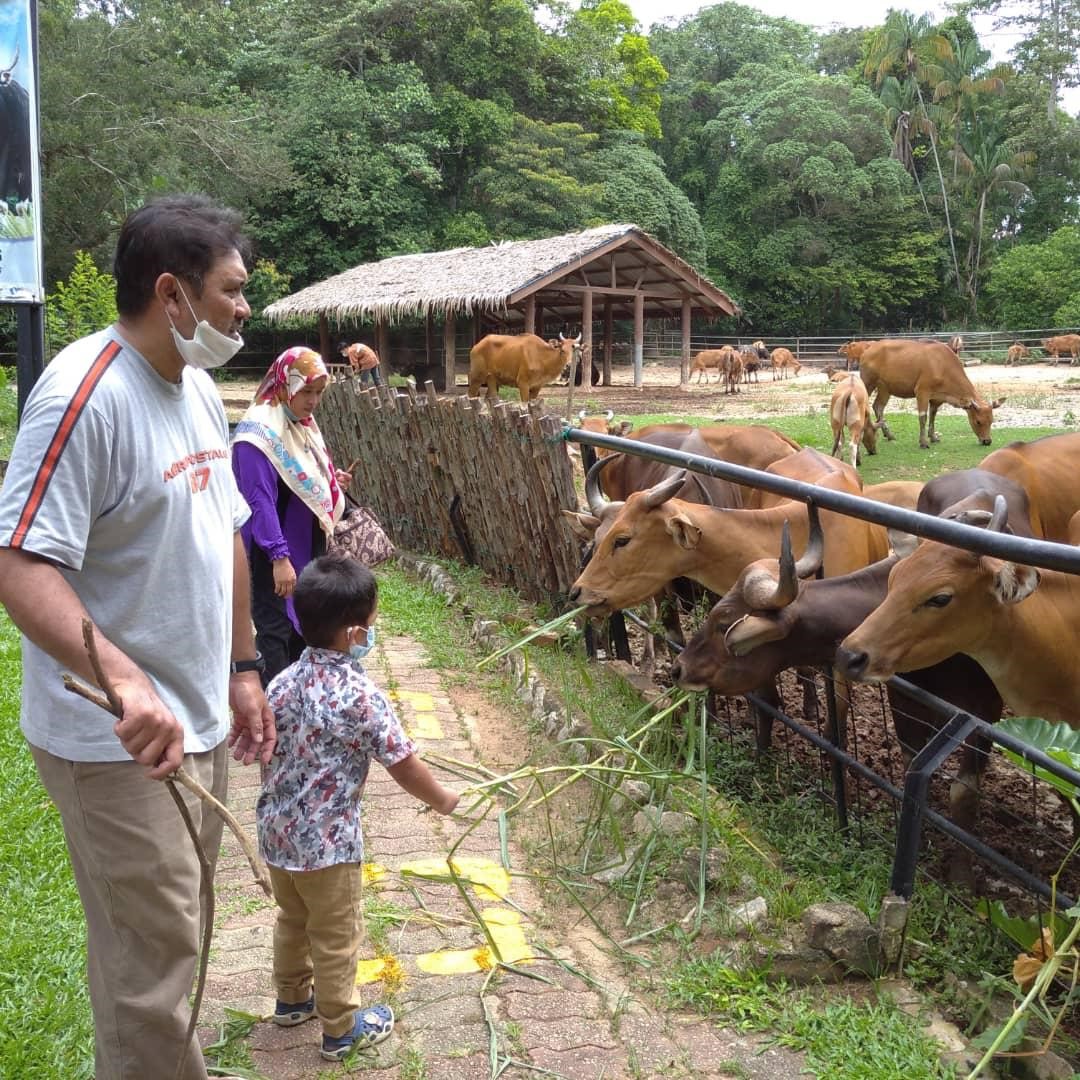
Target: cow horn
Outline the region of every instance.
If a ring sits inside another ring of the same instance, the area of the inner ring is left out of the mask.
[[[589,470],[586,476],[585,485],[586,500],[590,510],[593,514],[599,516],[609,501],[600,489],[599,474],[604,467],[621,455],[613,454],[598,459]]]
[[[562,332],[559,332],[559,341],[561,342],[566,340]]]
[[[686,469],[681,469],[669,479],[659,482],[645,492],[645,506],[650,509],[658,507],[672,498],[683,486],[686,480]]]
[[[808,516],[808,539],[806,548],[802,556],[795,565],[795,576],[800,579],[805,579],[815,576],[823,564],[824,540],[818,510],[814,502],[808,502],[807,506]]]
[[[798,594],[798,583],[795,564],[792,553],[789,522],[785,520],[782,531],[781,552],[779,563],[779,579],[775,583],[767,573],[753,573],[748,575],[743,587],[743,597],[747,604],[756,610],[778,610],[787,606],[795,600]]]
[[[583,339],[583,333],[579,333],[574,340],[574,344],[580,344]]]
[[[990,521],[987,527],[988,531],[999,532],[1005,531],[1007,526],[1008,509],[1006,500],[1003,495],[999,494],[995,496],[993,513]]]
[[[577,420],[584,420],[587,414],[587,410],[584,408],[582,408],[577,415]]]
[[[610,423],[611,419],[612,421],[615,415],[613,409],[608,409],[605,415],[606,421]]]

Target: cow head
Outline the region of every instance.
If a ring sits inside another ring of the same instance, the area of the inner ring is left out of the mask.
[[[563,365],[559,379],[571,378],[575,363],[581,359],[581,348],[582,336],[581,332],[576,338],[567,338],[560,332],[557,342],[553,341],[549,342],[551,346],[558,349],[563,359]]]
[[[771,642],[781,642],[789,636],[797,617],[795,603],[800,593],[799,580],[814,576],[822,564],[823,536],[816,508],[811,505],[809,538],[806,552],[797,562],[793,559],[789,529],[786,523],[782,535],[780,560],[764,559],[753,562],[744,569],[732,587],[711,610],[705,622],[693,636],[672,669],[672,676],[683,688],[694,690],[712,688],[725,695],[741,694],[760,686],[786,664],[776,650],[761,648]]]
[[[1019,603],[1035,590],[1041,577],[1036,569],[930,541],[923,541],[911,555],[897,563],[890,574],[886,600],[843,641],[837,653],[837,669],[842,675],[868,682],[882,682],[898,671],[908,671],[931,666],[958,652],[973,654],[982,642],[995,633],[996,615],[1003,605]],[[995,498],[994,512],[968,511],[962,520],[1000,531],[1006,526],[1007,508],[1003,495]]]
[[[6,68],[0,69],[0,88],[8,86],[13,80],[13,72],[18,63],[19,57],[19,47],[17,44],[14,56],[10,65]]]
[[[987,446],[992,444],[991,429],[993,418],[993,411],[1008,400],[1004,397],[988,403],[978,398],[969,400],[964,406],[972,429],[981,444]]]
[[[589,616],[597,616],[646,602],[676,577],[683,576],[691,556],[701,539],[701,530],[692,518],[693,505],[674,498],[687,482],[686,470],[682,470],[648,490],[631,494],[623,504],[607,504],[617,508],[613,514],[610,509],[600,515],[576,515],[580,524],[593,529],[593,551],[587,566],[571,588],[570,598],[573,603],[587,605]],[[609,457],[597,461],[596,470],[613,459]]]

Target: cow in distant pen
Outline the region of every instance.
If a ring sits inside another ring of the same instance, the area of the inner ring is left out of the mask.
[[[470,363],[468,397],[478,397],[481,386],[486,383],[488,400],[493,403],[497,400],[499,386],[517,386],[522,403],[535,400],[543,387],[556,381],[581,354],[581,335],[569,340],[560,333],[558,341],[548,342],[534,334],[510,335],[488,334],[470,349]]]

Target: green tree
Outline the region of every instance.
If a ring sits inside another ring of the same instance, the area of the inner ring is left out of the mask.
[[[870,37],[863,71],[877,86],[890,74],[913,84],[922,119],[931,121],[920,84],[924,81],[936,84],[942,76],[941,58],[951,53],[951,43],[935,26],[928,15],[916,17],[908,11],[889,10],[884,24]],[[931,122],[926,129],[939,182],[946,230],[952,259],[952,269],[958,290],[962,284],[956,251],[950,212],[949,195],[941,165],[935,129]]]
[[[71,342],[102,329],[116,321],[115,282],[111,275],[99,271],[91,256],[85,251],[76,251],[74,258],[74,265],[67,281],[57,281],[53,290],[47,294],[45,316],[46,336],[50,358]]]
[[[961,175],[966,179],[974,206],[967,256],[965,262],[967,276],[966,289],[975,313],[983,265],[983,242],[988,233],[997,230],[1005,213],[1031,190],[1020,179],[1036,157],[1032,152],[1014,150],[1009,146],[1000,128],[983,125],[962,134],[952,153]]]
[[[1058,230],[1043,242],[1017,245],[1002,255],[991,268],[984,292],[995,318],[1003,327],[1016,330],[1057,326],[1057,312],[1080,293],[1080,226],[1070,225]]]
[[[666,177],[661,158],[646,146],[643,136],[635,132],[614,132],[605,137],[602,148],[587,158],[586,172],[599,189],[597,207],[607,221],[622,221],[636,223],[699,269],[704,269],[706,262],[705,235],[698,213],[685,194]]]

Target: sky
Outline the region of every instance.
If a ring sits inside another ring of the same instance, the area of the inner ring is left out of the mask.
[[[834,26],[875,26],[883,22],[889,8],[906,8],[917,14],[929,13],[939,19],[951,14],[945,4],[914,0],[821,0],[811,6],[804,0],[740,0],[745,4],[774,17],[786,17],[798,22],[824,28]],[[655,23],[681,21],[709,4],[701,0],[625,0],[646,32]],[[984,47],[990,49],[995,60],[1008,61],[1010,50],[1018,38],[1013,32],[994,30],[992,17],[977,13],[972,19]],[[1080,113],[1080,89],[1065,90],[1061,104],[1072,114]]]

